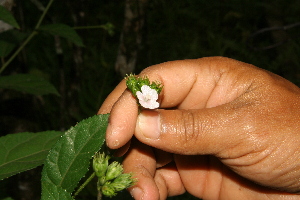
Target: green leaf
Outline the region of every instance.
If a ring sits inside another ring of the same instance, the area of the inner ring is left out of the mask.
[[[50,149],[63,133],[54,131],[45,131],[47,132],[31,133],[21,133],[11,134],[1,137],[0,138],[0,144],[1,148],[0,155],[0,180],[21,172],[31,169],[43,164]]]
[[[20,29],[20,27],[11,13],[4,7],[0,5],[0,20],[1,20],[7,23],[16,28]]]
[[[4,57],[8,55],[8,54],[12,52],[12,51],[16,45],[2,40],[0,40],[0,57]]]
[[[4,57],[11,53],[13,49],[27,37],[28,37],[28,34],[21,32],[15,29],[10,29],[12,30],[5,31],[1,33],[0,34],[0,57]]]
[[[43,182],[43,191],[45,195],[43,195],[41,199],[44,200],[44,199],[53,200],[71,200],[73,199],[70,193],[69,193],[64,189],[58,186],[59,187],[52,187],[52,184],[49,182]],[[46,177],[47,179],[50,177]]]
[[[1,200],[15,200],[11,198],[11,197],[7,197]]]
[[[50,151],[45,163],[42,173],[42,199],[62,199],[60,195],[64,194],[66,199],[70,199],[68,195],[75,189],[75,188],[80,180],[87,172],[90,164],[90,160],[95,153],[102,147],[105,139],[105,132],[107,127],[109,114],[104,115],[97,115],[80,122],[74,127],[70,128],[54,146]]]
[[[79,46],[84,46],[82,40],[75,30],[69,26],[64,24],[51,24],[47,25],[40,26],[40,28],[38,29],[49,33],[53,35],[57,35],[65,38],[69,40],[75,44]]]
[[[0,88],[17,90],[17,91],[38,95],[52,94],[59,95],[59,94],[55,88],[51,83],[40,77],[30,74],[17,74],[15,75],[5,76],[1,76],[0,79]]]

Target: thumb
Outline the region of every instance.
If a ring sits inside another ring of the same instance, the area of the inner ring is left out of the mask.
[[[147,110],[142,111],[138,117],[135,133],[136,138],[147,145],[172,153],[187,155],[211,154],[219,157],[223,156],[228,157],[228,151],[231,150],[236,149],[241,152],[251,145],[249,141],[247,134],[242,134],[243,128],[248,126],[245,121],[249,122],[249,120],[243,120],[239,113],[232,108],[230,110],[228,104],[226,104],[213,108],[208,108],[196,110],[157,110],[153,111]]]

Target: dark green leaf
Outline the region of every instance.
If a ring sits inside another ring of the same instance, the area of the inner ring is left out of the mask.
[[[0,5],[0,20],[1,20],[9,24],[14,27],[19,29],[20,28],[18,24],[12,14],[4,7]]]
[[[1,33],[0,34],[0,57],[4,57],[8,55],[12,50],[28,36],[28,34],[21,32],[15,29],[10,29],[12,30],[5,31]]]
[[[79,46],[84,46],[82,40],[75,30],[69,26],[64,24],[51,24],[47,25],[43,25],[38,29],[49,33],[53,35],[57,35],[65,38],[69,40],[75,44]]]
[[[54,94],[59,95],[59,94],[55,88],[51,83],[40,77],[30,74],[18,74],[14,75],[6,76],[1,76],[0,79],[0,88],[17,90],[18,91],[32,94],[37,95]]]
[[[21,133],[11,134],[1,137],[0,138],[0,144],[1,148],[0,155],[0,180],[8,177],[18,173],[24,171],[31,169],[43,164],[50,149],[63,133],[54,131],[45,131],[47,132],[31,133]]]
[[[7,197],[1,200],[15,200],[11,198],[11,197]]]
[[[2,40],[0,40],[0,57],[4,57],[8,55],[8,54],[12,52],[12,51],[16,45]]]
[[[75,188],[82,177],[87,173],[89,166],[91,157],[102,147],[105,139],[105,132],[107,127],[109,114],[105,115],[97,115],[82,121],[67,131],[63,136],[54,146],[50,151],[45,162],[42,174],[42,199],[60,199],[62,194],[57,191],[63,192],[65,196],[68,196]]]
[[[43,200],[47,199],[48,200],[72,200],[71,194],[64,189],[58,186],[59,187],[53,187],[53,185],[49,182],[43,182],[43,192],[44,194],[41,199]],[[45,175],[44,179],[48,179],[50,178],[46,175]]]

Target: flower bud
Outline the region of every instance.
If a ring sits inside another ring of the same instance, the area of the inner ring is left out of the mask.
[[[120,191],[129,187],[135,184],[136,183],[136,179],[132,178],[132,174],[130,173],[126,173],[119,175],[111,184],[111,185],[115,190],[116,191]]]
[[[110,182],[106,182],[102,187],[101,190],[102,194],[108,197],[112,197],[116,195],[117,194],[114,188],[112,187]]]
[[[115,161],[113,162],[108,166],[106,174],[106,180],[110,180],[114,179],[120,175],[121,173],[122,175],[123,170],[123,166],[119,163]]]
[[[100,154],[102,153],[96,153],[93,160],[93,168],[96,174],[96,176],[100,178],[100,177],[104,176],[107,170],[108,166],[108,161],[110,158],[109,156],[105,156],[105,154],[104,153]]]

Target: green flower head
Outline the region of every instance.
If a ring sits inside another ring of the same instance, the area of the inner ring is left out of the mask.
[[[110,180],[114,179],[123,173],[123,166],[119,163],[116,161],[113,162],[108,166],[106,174],[106,180]]]
[[[116,191],[115,190],[112,186],[110,182],[106,182],[102,187],[101,190],[102,194],[108,197],[112,197],[117,195]]]
[[[94,155],[93,164],[93,168],[95,172],[98,177],[104,176],[107,170],[108,166],[108,161],[110,158],[111,157],[107,156],[103,153],[97,153]]]
[[[136,183],[136,179],[132,178],[132,174],[130,173],[124,173],[120,175],[111,183],[113,184],[111,184],[113,188],[117,191],[120,191],[124,189],[128,188],[132,186]]]
[[[129,187],[135,184],[136,183],[136,179],[132,178],[132,174],[128,173],[123,173],[123,165],[116,161],[114,161],[110,164],[108,164],[110,157],[105,155],[104,153],[97,153],[94,155],[93,164],[93,168],[97,177],[98,177],[97,186],[97,190],[104,195],[108,197],[112,197],[116,195],[118,191],[120,191]]]
[[[150,83],[148,77],[142,77],[144,78],[133,76],[135,75],[131,74],[126,76],[126,84],[128,88],[132,93],[139,101],[139,105],[145,108],[151,109],[155,109],[159,107],[159,103],[157,102],[158,96],[161,92],[163,87],[160,83],[154,82]]]

